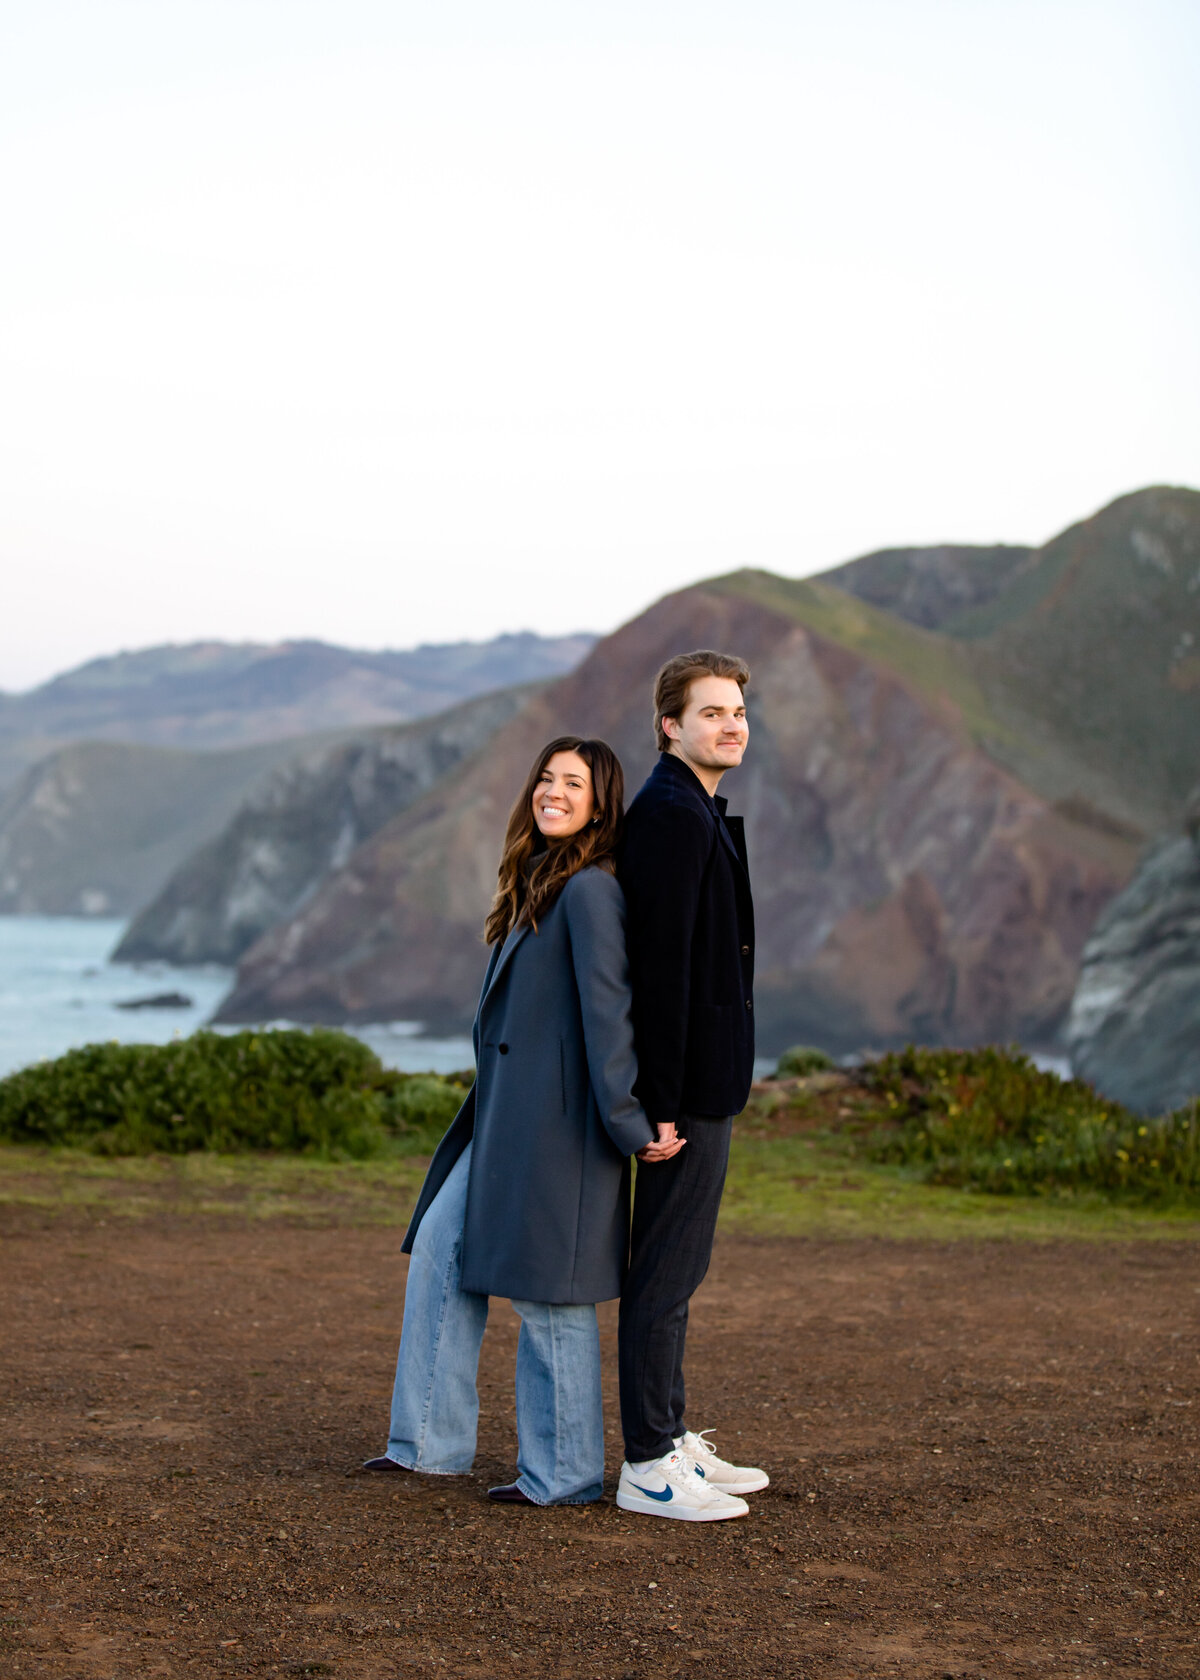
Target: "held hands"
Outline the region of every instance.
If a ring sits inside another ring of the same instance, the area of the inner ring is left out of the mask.
[[[659,1123],[657,1127],[657,1139],[637,1151],[637,1160],[651,1164],[669,1160],[685,1146],[686,1139],[679,1137],[674,1123]]]

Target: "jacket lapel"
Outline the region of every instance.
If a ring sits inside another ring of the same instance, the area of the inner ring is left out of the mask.
[[[488,998],[494,991],[501,976],[511,960],[513,954],[530,930],[530,924],[526,922],[516,929],[510,932],[492,963],[486,976],[477,1013],[481,1015]]]
[[[730,817],[726,815],[726,800],[719,796],[714,801],[719,812],[716,824],[721,841],[741,870],[748,876],[748,864],[745,850],[744,827],[744,820],[739,816]]]
[[[710,804],[695,773],[670,753],[661,753],[649,780],[682,787],[698,808],[711,817],[715,806],[716,816],[715,823],[720,841],[748,881],[749,875],[742,817],[727,817],[727,801],[724,796],[714,795]]]

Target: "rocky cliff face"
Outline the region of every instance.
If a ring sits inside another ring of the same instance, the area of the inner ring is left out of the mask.
[[[478,931],[492,893],[504,817],[543,740],[566,729],[601,734],[621,753],[634,790],[653,762],[649,691],[654,670],[670,654],[698,644],[736,649],[753,667],[751,747],[744,768],[725,779],[732,807],[747,815],[758,924],[756,1017],[764,1049],[805,1038],[838,1050],[917,1039],[955,1042],[1014,1037],[1047,1042],[1062,1025],[1086,932],[1133,864],[1131,845],[1105,827],[1056,810],[994,763],[975,742],[968,655],[828,587],[744,574],[667,598],[598,646],[577,672],[545,689],[504,728],[468,776],[444,783],[366,842],[295,917],[264,937],[247,954],[222,1019],[417,1019],[445,1027],[469,1019],[485,960]]]
[[[358,846],[484,746],[536,691],[534,684],[490,694],[427,720],[363,732],[348,739],[314,743],[256,786],[222,833],[188,858],[131,925],[113,955],[118,962],[158,959],[181,964],[211,962],[231,965],[267,930],[297,912],[330,874],[344,865]]]
[[[1150,847],[1129,885],[1105,908],[1086,946],[1066,1034],[1074,1070],[1111,1098],[1148,1113],[1167,1112],[1200,1094],[1200,791],[1196,790],[1182,831]]]

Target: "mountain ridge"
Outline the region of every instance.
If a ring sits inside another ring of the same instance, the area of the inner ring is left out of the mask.
[[[1030,561],[1036,550],[1025,545],[970,545],[945,543],[930,546],[897,548],[874,551],[824,571],[818,575],[825,582],[925,629],[944,629],[957,618],[992,601]]]
[[[554,638],[521,631],[482,642],[429,643],[410,650],[363,652],[313,640],[266,644],[205,642],[166,645],[92,660],[21,695],[0,694],[0,789],[36,761],[76,740],[116,740],[145,745],[217,750],[431,715],[485,692],[557,676],[576,664],[596,639],[589,632]]]

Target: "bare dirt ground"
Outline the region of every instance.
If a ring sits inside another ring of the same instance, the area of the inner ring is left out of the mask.
[[[1197,1676],[1197,1363],[1200,1268],[1192,1244],[952,1244],[723,1240],[694,1309],[689,1359],[694,1424],[716,1425],[718,1448],[772,1472],[746,1521],[699,1526],[626,1516],[612,1503],[539,1511],[488,1505],[483,1491],[515,1472],[511,1376],[517,1320],[497,1301],[480,1371],[483,1411],[477,1472],[462,1479],[346,1475],[382,1445],[405,1273],[397,1230],[223,1224],[164,1215],[133,1224],[13,1214],[0,1248],[5,1306],[0,1673],[15,1680],[169,1675],[434,1675],[814,1677]],[[609,1389],[610,1487],[621,1457]]]

